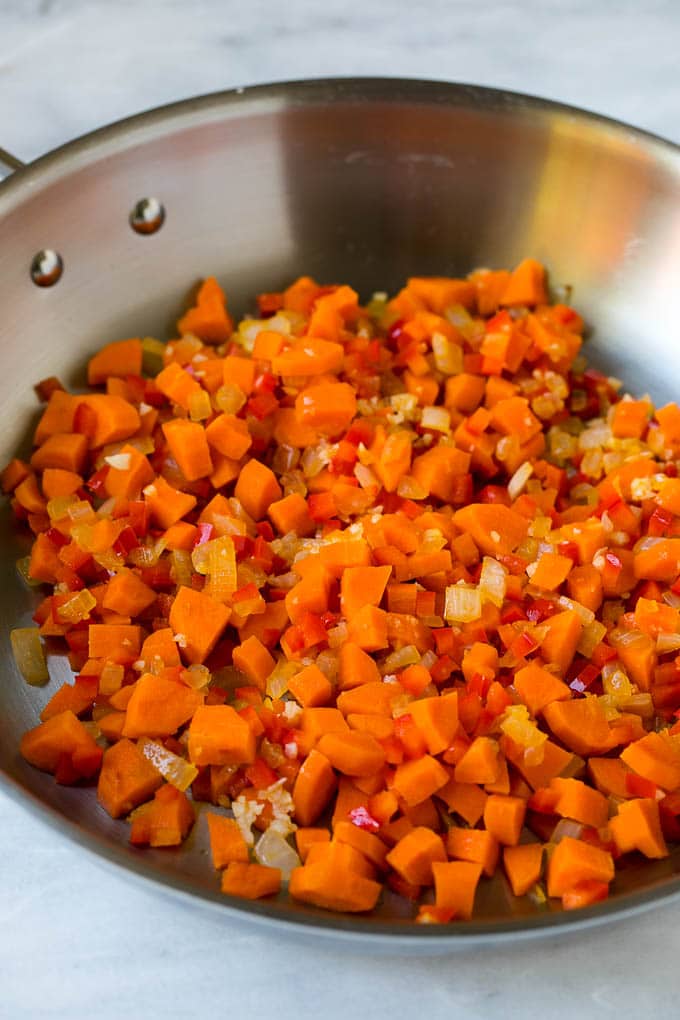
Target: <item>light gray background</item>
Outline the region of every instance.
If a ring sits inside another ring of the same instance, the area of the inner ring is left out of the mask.
[[[532,942],[429,959],[375,958],[258,935],[171,900],[95,863],[0,794],[0,1018],[155,1018],[232,1016],[285,1020],[319,1014],[324,1020],[464,1016],[470,1020],[521,1017],[678,1017],[680,905],[666,907],[602,929],[549,942]],[[111,120],[184,96],[260,81],[339,74],[401,75],[457,80],[511,88],[575,103],[631,122],[680,141],[680,3],[621,0],[414,0],[401,4],[394,0],[182,0],[98,0],[0,0],[0,144],[27,159]]]

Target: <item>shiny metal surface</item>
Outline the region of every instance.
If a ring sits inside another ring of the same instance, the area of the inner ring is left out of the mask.
[[[20,160],[4,149],[0,148],[0,180],[8,176],[15,171],[23,168],[25,164]]]
[[[53,374],[76,386],[83,381],[86,358],[102,343],[128,335],[168,336],[194,282],[212,272],[225,284],[233,311],[243,313],[256,291],[276,289],[303,271],[326,281],[348,281],[366,296],[374,289],[396,289],[408,274],[459,274],[479,265],[506,266],[530,254],[549,264],[553,286],[572,285],[574,302],[594,329],[588,352],[592,361],[658,401],[679,397],[680,339],[674,311],[680,255],[680,150],[667,142],[598,116],[529,97],[474,87],[410,81],[351,79],[266,86],[191,100],[114,125],[60,149],[16,174],[0,188],[0,461],[28,447],[38,411],[31,383]],[[231,901],[221,895],[207,855],[204,824],[199,820],[186,850],[139,852],[127,844],[128,828],[99,809],[93,792],[65,788],[23,763],[17,751],[20,734],[35,723],[41,707],[69,671],[63,660],[51,660],[52,682],[43,690],[25,687],[12,662],[7,631],[29,621],[35,596],[18,581],[13,564],[27,547],[4,507],[1,514],[0,602],[2,679],[0,683],[0,761],[6,789],[54,825],[105,859],[243,919],[331,937],[367,939],[370,945],[428,951],[507,937],[529,936],[610,919],[680,893],[680,859],[636,864],[619,873],[610,902],[571,915],[510,897],[500,878],[481,884],[478,921],[465,925],[412,927],[399,900],[389,895],[376,917],[350,919],[299,906]],[[143,238],[130,229],[130,209],[152,194],[168,213],[159,234]],[[61,253],[66,269],[57,287],[37,288],[28,273],[35,253],[47,247]]]

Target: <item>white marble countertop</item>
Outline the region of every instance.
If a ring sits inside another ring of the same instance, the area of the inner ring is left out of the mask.
[[[400,0],[287,0],[192,0],[0,0],[0,144],[26,160],[113,119],[186,96],[259,81],[351,74],[399,75],[458,80],[517,89],[582,105],[680,140],[680,91],[677,80],[680,9],[676,0],[431,0],[405,7]],[[321,1009],[326,1020],[349,1016],[398,1020],[426,1011],[433,1020],[464,1015],[470,1020],[523,1017],[530,1012],[547,1017],[675,1017],[680,989],[680,905],[670,905],[602,929],[549,941],[531,942],[431,959],[371,957],[264,936],[184,905],[101,867],[0,794],[0,1018],[171,1017],[231,1013],[238,1017],[303,1017]]]

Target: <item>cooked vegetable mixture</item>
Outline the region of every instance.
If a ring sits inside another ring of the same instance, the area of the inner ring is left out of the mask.
[[[415,920],[433,924],[471,918],[480,885],[500,867],[513,894],[576,909],[607,897],[618,864],[635,855],[663,859],[680,834],[680,408],[619,395],[620,383],[587,367],[580,354],[583,322],[572,308],[549,302],[543,266],[528,258],[512,271],[475,270],[467,279],[412,278],[392,300],[379,293],[363,308],[350,286],[322,286],[305,276],[281,293],[260,294],[257,315],[234,326],[217,280],[206,279],[171,342],[134,338],[108,344],[88,362],[88,394],[69,394],[54,377],[35,388],[45,404],[29,463],[14,458],[1,477],[17,517],[34,533],[31,555],[17,566],[28,583],[48,588],[30,627],[11,634],[17,663],[29,684],[48,680],[42,639],[66,646],[76,680],[57,689],[20,745],[24,759],[66,784],[93,784],[103,810],[127,822],[134,846],[178,847],[192,830],[198,800],[213,806],[202,813],[224,893],[249,898],[273,896],[284,883],[291,898],[336,911],[371,912],[385,886],[412,902]]]

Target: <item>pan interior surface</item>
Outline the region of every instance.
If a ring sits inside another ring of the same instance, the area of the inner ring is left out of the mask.
[[[568,107],[494,90],[414,81],[351,79],[266,86],[193,100],[131,119],[74,143],[22,171],[0,188],[0,412],[2,463],[28,450],[38,411],[31,384],[54,374],[75,387],[83,384],[86,359],[104,343],[130,335],[168,337],[196,282],[217,274],[237,315],[248,310],[256,292],[277,290],[304,272],[326,282],[349,282],[366,298],[375,290],[396,290],[409,275],[461,275],[478,266],[506,267],[531,254],[549,267],[552,286],[572,288],[573,302],[594,331],[585,351],[593,363],[659,403],[679,398],[680,337],[673,310],[680,259],[680,153],[674,146],[630,128]],[[18,578],[14,563],[29,548],[4,506],[1,513],[2,543],[0,598],[4,676],[0,689],[0,763],[10,790],[98,854],[180,890],[257,918],[335,933],[436,946],[466,939],[545,931],[600,920],[680,891],[678,858],[639,864],[619,872],[609,903],[575,916],[511,897],[499,877],[483,885],[475,924],[413,929],[405,901],[389,894],[375,917],[348,920],[293,904],[231,904],[219,894],[200,824],[181,852],[137,851],[129,846],[127,825],[110,820],[91,791],[68,789],[22,762],[17,743],[56,688],[71,673],[65,660],[51,659],[51,683],[41,690],[25,686],[13,663],[8,631],[29,623],[36,599]],[[36,286],[29,272],[38,252],[57,253],[64,269],[52,286]],[[147,219],[156,229],[135,229]]]

